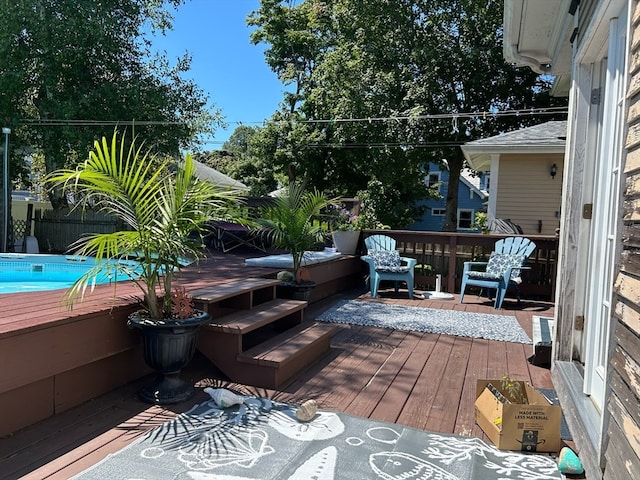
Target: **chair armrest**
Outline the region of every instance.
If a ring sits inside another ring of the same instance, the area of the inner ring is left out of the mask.
[[[485,266],[485,268],[488,264],[488,262],[480,262],[474,261],[476,262],[464,262],[463,267],[463,273],[470,271],[471,271],[471,267],[476,266]]]
[[[508,267],[505,271],[503,275],[503,277],[505,284],[508,284],[509,282],[513,282],[517,284],[521,283],[521,281],[522,281],[520,276],[519,276],[515,278],[520,279],[520,282],[516,281],[513,279],[511,279],[511,273],[513,269],[520,270],[527,269],[531,269],[531,267],[527,267],[516,266],[512,267]]]
[[[504,280],[507,285],[510,281],[518,285],[522,283],[522,279],[521,276],[516,277],[516,279],[511,279],[511,272],[513,269],[526,270],[530,270],[533,268],[531,267],[525,266],[522,266],[518,267],[509,267],[505,272]]]
[[[401,262],[405,262],[407,265],[408,266],[412,268],[417,264],[417,259],[416,259],[409,257],[400,257]]]
[[[366,262],[371,268],[375,268],[375,264],[373,258],[365,255],[366,256],[361,256],[360,259]]]

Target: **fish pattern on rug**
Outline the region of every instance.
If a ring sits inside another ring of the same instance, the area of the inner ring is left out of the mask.
[[[427,308],[384,304],[376,302],[353,300],[341,300],[317,317],[319,321],[380,327],[401,330],[416,331],[456,336],[461,336],[527,344],[532,344],[531,340],[514,316]]]
[[[247,397],[242,405],[222,409],[212,401],[200,404],[147,434],[140,439],[75,477],[76,480],[104,479],[116,480],[120,479],[263,480],[275,479],[304,480],[312,479],[343,480],[379,479],[384,480],[475,480],[521,479],[554,480],[563,478],[551,456],[499,450],[478,438],[431,433],[394,424],[379,422],[330,411],[319,411],[310,422],[299,422],[295,416],[296,406],[277,402],[265,398]]]

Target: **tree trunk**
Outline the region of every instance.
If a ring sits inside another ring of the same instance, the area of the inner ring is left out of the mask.
[[[449,168],[449,176],[446,201],[446,219],[443,231],[453,232],[457,231],[457,222],[458,218],[457,213],[459,184],[460,176],[464,163],[464,157],[461,150],[457,148],[457,151],[452,152],[452,156],[447,159]]]

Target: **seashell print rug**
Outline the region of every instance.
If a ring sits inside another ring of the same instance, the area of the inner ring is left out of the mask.
[[[554,458],[546,455],[501,451],[477,438],[431,433],[394,424],[373,421],[340,413],[319,410],[310,422],[300,423],[295,416],[296,406],[248,396],[242,405],[222,409],[212,401],[200,404],[147,434],[127,447],[73,478],[83,480],[153,479],[230,480],[308,480],[312,479],[335,480],[379,479],[384,480],[491,480],[495,479],[548,480],[562,479]]]
[[[315,319],[319,321],[382,327],[386,328],[478,338],[527,344],[532,344],[531,340],[522,328],[514,316],[490,314],[395,305],[391,305],[368,301],[350,300],[343,300],[338,302]]]

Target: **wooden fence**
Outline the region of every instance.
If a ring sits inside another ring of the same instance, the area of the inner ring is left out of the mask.
[[[70,246],[86,233],[110,233],[123,229],[121,223],[113,217],[100,212],[75,210],[36,210],[34,218],[34,233],[39,243],[41,253],[68,253]]]

